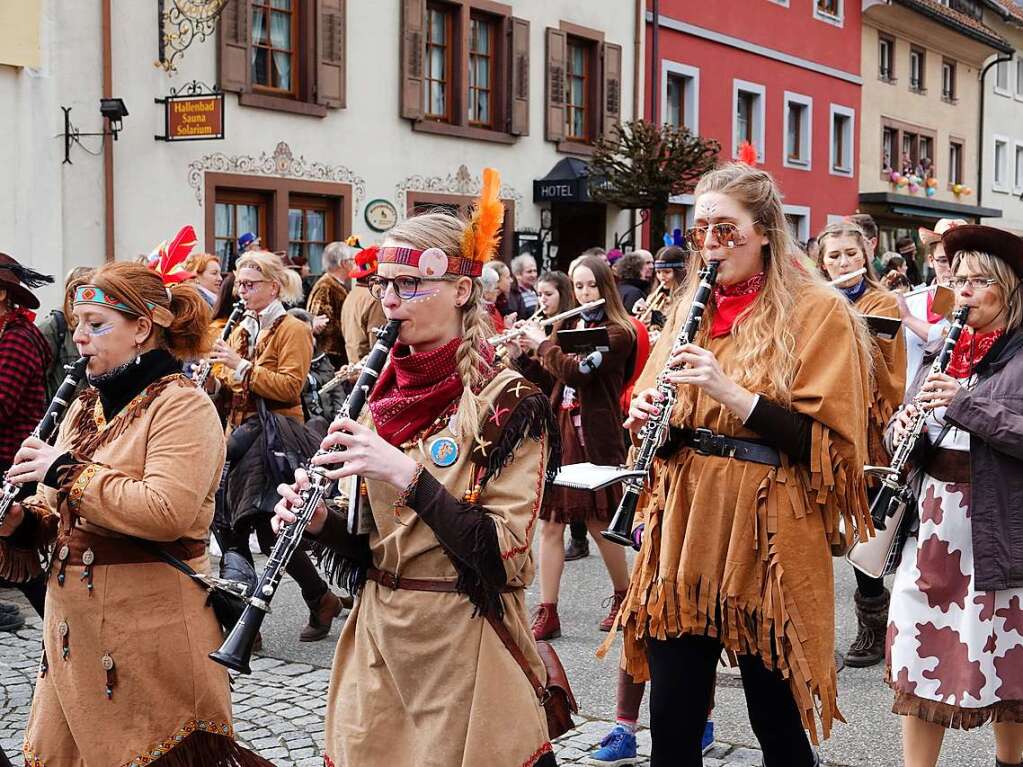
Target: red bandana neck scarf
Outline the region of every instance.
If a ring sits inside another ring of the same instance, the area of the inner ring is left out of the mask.
[[[408,346],[396,346],[391,354],[389,365],[384,369],[368,403],[377,431],[389,444],[399,446],[424,430],[456,404],[461,396],[464,387],[456,367],[456,353],[462,339],[457,336],[445,345],[431,351],[412,354]],[[493,362],[493,348],[484,342],[481,349],[489,369]]]
[[[936,291],[936,287],[935,290],[928,291],[926,303],[926,308],[927,322],[930,324],[936,324],[940,322],[944,319],[943,315],[933,312],[932,307]]]
[[[972,375],[976,367],[999,338],[1005,333],[1005,328],[983,333],[972,333],[967,329],[961,334],[954,348],[948,365],[945,372],[951,377],[959,379],[967,378]]]
[[[750,306],[756,298],[764,284],[766,279],[764,273],[759,273],[744,281],[728,286],[717,284],[714,289],[713,296],[715,307],[711,328],[711,338],[718,338],[729,334],[738,316]]]

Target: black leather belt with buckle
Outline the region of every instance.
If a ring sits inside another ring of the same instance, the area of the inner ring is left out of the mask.
[[[687,447],[693,449],[699,454],[733,458],[773,466],[781,466],[779,451],[767,445],[757,442],[725,436],[705,428],[691,429],[683,429],[672,426],[667,441],[657,452],[658,457],[665,458],[672,456],[681,449]]]

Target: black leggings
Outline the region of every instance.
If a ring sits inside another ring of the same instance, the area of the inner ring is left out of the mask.
[[[676,639],[662,640],[647,639],[647,656],[651,673],[650,702],[652,744],[650,767],[698,767],[702,766],[701,740],[714,687],[717,665],[722,647],[718,640],[702,636],[687,635]],[[764,754],[764,767],[813,767],[815,759],[788,683],[778,672],[769,670],[757,656],[743,655],[738,658],[750,722]]]
[[[14,588],[22,592],[37,614],[41,617],[43,616],[48,574],[45,573],[29,581],[22,583],[13,583],[0,579],[0,587],[9,588]],[[4,767],[2,761],[0,761],[0,767]]]

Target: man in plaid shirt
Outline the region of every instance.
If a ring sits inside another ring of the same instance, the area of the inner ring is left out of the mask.
[[[31,310],[39,307],[38,299],[27,289],[53,280],[22,265],[8,255],[0,253],[0,472],[6,472],[23,440],[33,431],[45,412],[45,374],[51,353],[45,339],[33,323],[34,315]],[[13,584],[23,592],[41,616],[45,592],[45,575],[27,583]],[[14,631],[25,624],[17,606],[0,602],[0,631]],[[3,580],[4,572],[0,562],[0,586],[9,585]]]

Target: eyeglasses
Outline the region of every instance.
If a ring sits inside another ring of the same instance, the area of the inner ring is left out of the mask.
[[[961,290],[968,286],[973,290],[979,290],[996,284],[997,280],[993,278],[975,277],[954,277],[951,281],[951,285],[957,290]]]
[[[269,282],[269,280],[240,280],[236,282],[236,286],[239,290],[243,289],[247,291],[251,289],[256,285]]]
[[[394,278],[387,278],[377,275],[369,279],[369,289],[374,298],[382,301],[389,286],[393,286],[395,294],[402,300],[410,300],[418,297],[421,283],[432,281],[436,282],[447,281],[447,277],[438,277],[432,278],[407,275],[400,275]]]
[[[716,240],[726,248],[733,248],[745,240],[739,236],[740,228],[737,224],[729,222],[722,222],[707,226],[696,226],[688,229],[685,235],[685,239],[691,250],[700,251],[705,247],[709,233],[713,233]]]

